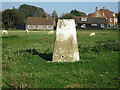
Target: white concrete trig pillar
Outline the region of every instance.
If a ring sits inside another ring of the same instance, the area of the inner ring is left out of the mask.
[[[75,23],[74,19],[58,19],[56,34],[56,38],[54,48],[53,57],[52,61],[55,62],[70,62],[79,61],[79,54],[77,41],[76,32]]]

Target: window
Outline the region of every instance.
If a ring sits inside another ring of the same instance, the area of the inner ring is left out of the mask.
[[[97,24],[91,24],[91,26],[97,26]]]
[[[103,24],[101,24],[101,28],[104,28],[106,26]]]
[[[31,25],[27,25],[27,28],[31,28]]]
[[[82,28],[86,28],[86,24],[82,24],[81,27]]]
[[[102,15],[105,16],[104,12]]]
[[[112,18],[110,18],[110,22],[112,22]]]
[[[115,17],[115,13],[113,13],[113,17]]]
[[[81,21],[87,21],[87,17],[83,17],[82,16]]]

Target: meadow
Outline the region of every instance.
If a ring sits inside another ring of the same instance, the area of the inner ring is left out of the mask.
[[[55,38],[55,34],[53,35],[47,35],[48,31],[32,31],[28,34],[23,31],[11,30],[13,31],[8,31],[9,35],[3,35],[2,38],[2,87],[5,88],[118,88],[119,86],[120,77],[118,75],[118,53],[120,50],[120,43],[118,39],[118,35],[119,31],[107,30],[78,30],[77,33],[77,37],[78,45],[80,56],[80,61],[76,62],[51,62],[52,58],[53,51]],[[93,37],[89,37],[90,32],[95,32],[97,36]]]

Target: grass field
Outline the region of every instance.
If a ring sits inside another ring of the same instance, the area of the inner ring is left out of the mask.
[[[78,30],[77,33],[78,44],[80,55],[80,61],[78,62],[66,62],[62,63],[54,62],[46,62],[52,60],[53,49],[54,47],[55,35],[47,35],[47,31],[32,31],[28,34],[27,34],[23,31],[12,31],[7,35],[3,35],[2,38],[2,74],[3,72],[2,79],[3,79],[2,83],[2,87],[5,88],[118,88],[119,86],[118,81],[119,83],[120,78],[118,75],[118,52],[120,51],[119,47],[120,43],[118,40],[118,31],[106,30],[89,30],[91,31],[83,30]],[[90,32],[96,32],[96,36],[94,37],[89,37]]]

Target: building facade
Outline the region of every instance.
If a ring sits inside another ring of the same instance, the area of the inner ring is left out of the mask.
[[[88,17],[101,17],[105,18],[108,22],[109,26],[113,26],[117,25],[118,21],[117,16],[116,18],[116,13],[113,12],[107,9],[106,10],[104,6],[103,9],[98,10],[98,7],[96,7],[95,12],[88,15]]]
[[[79,29],[105,29],[108,23],[106,19],[105,18],[101,18],[91,17],[93,18],[89,17],[83,17],[79,18],[75,18],[76,28]]]
[[[26,29],[29,30],[54,30],[54,28],[55,22],[53,18],[43,17],[29,17],[27,18]]]

